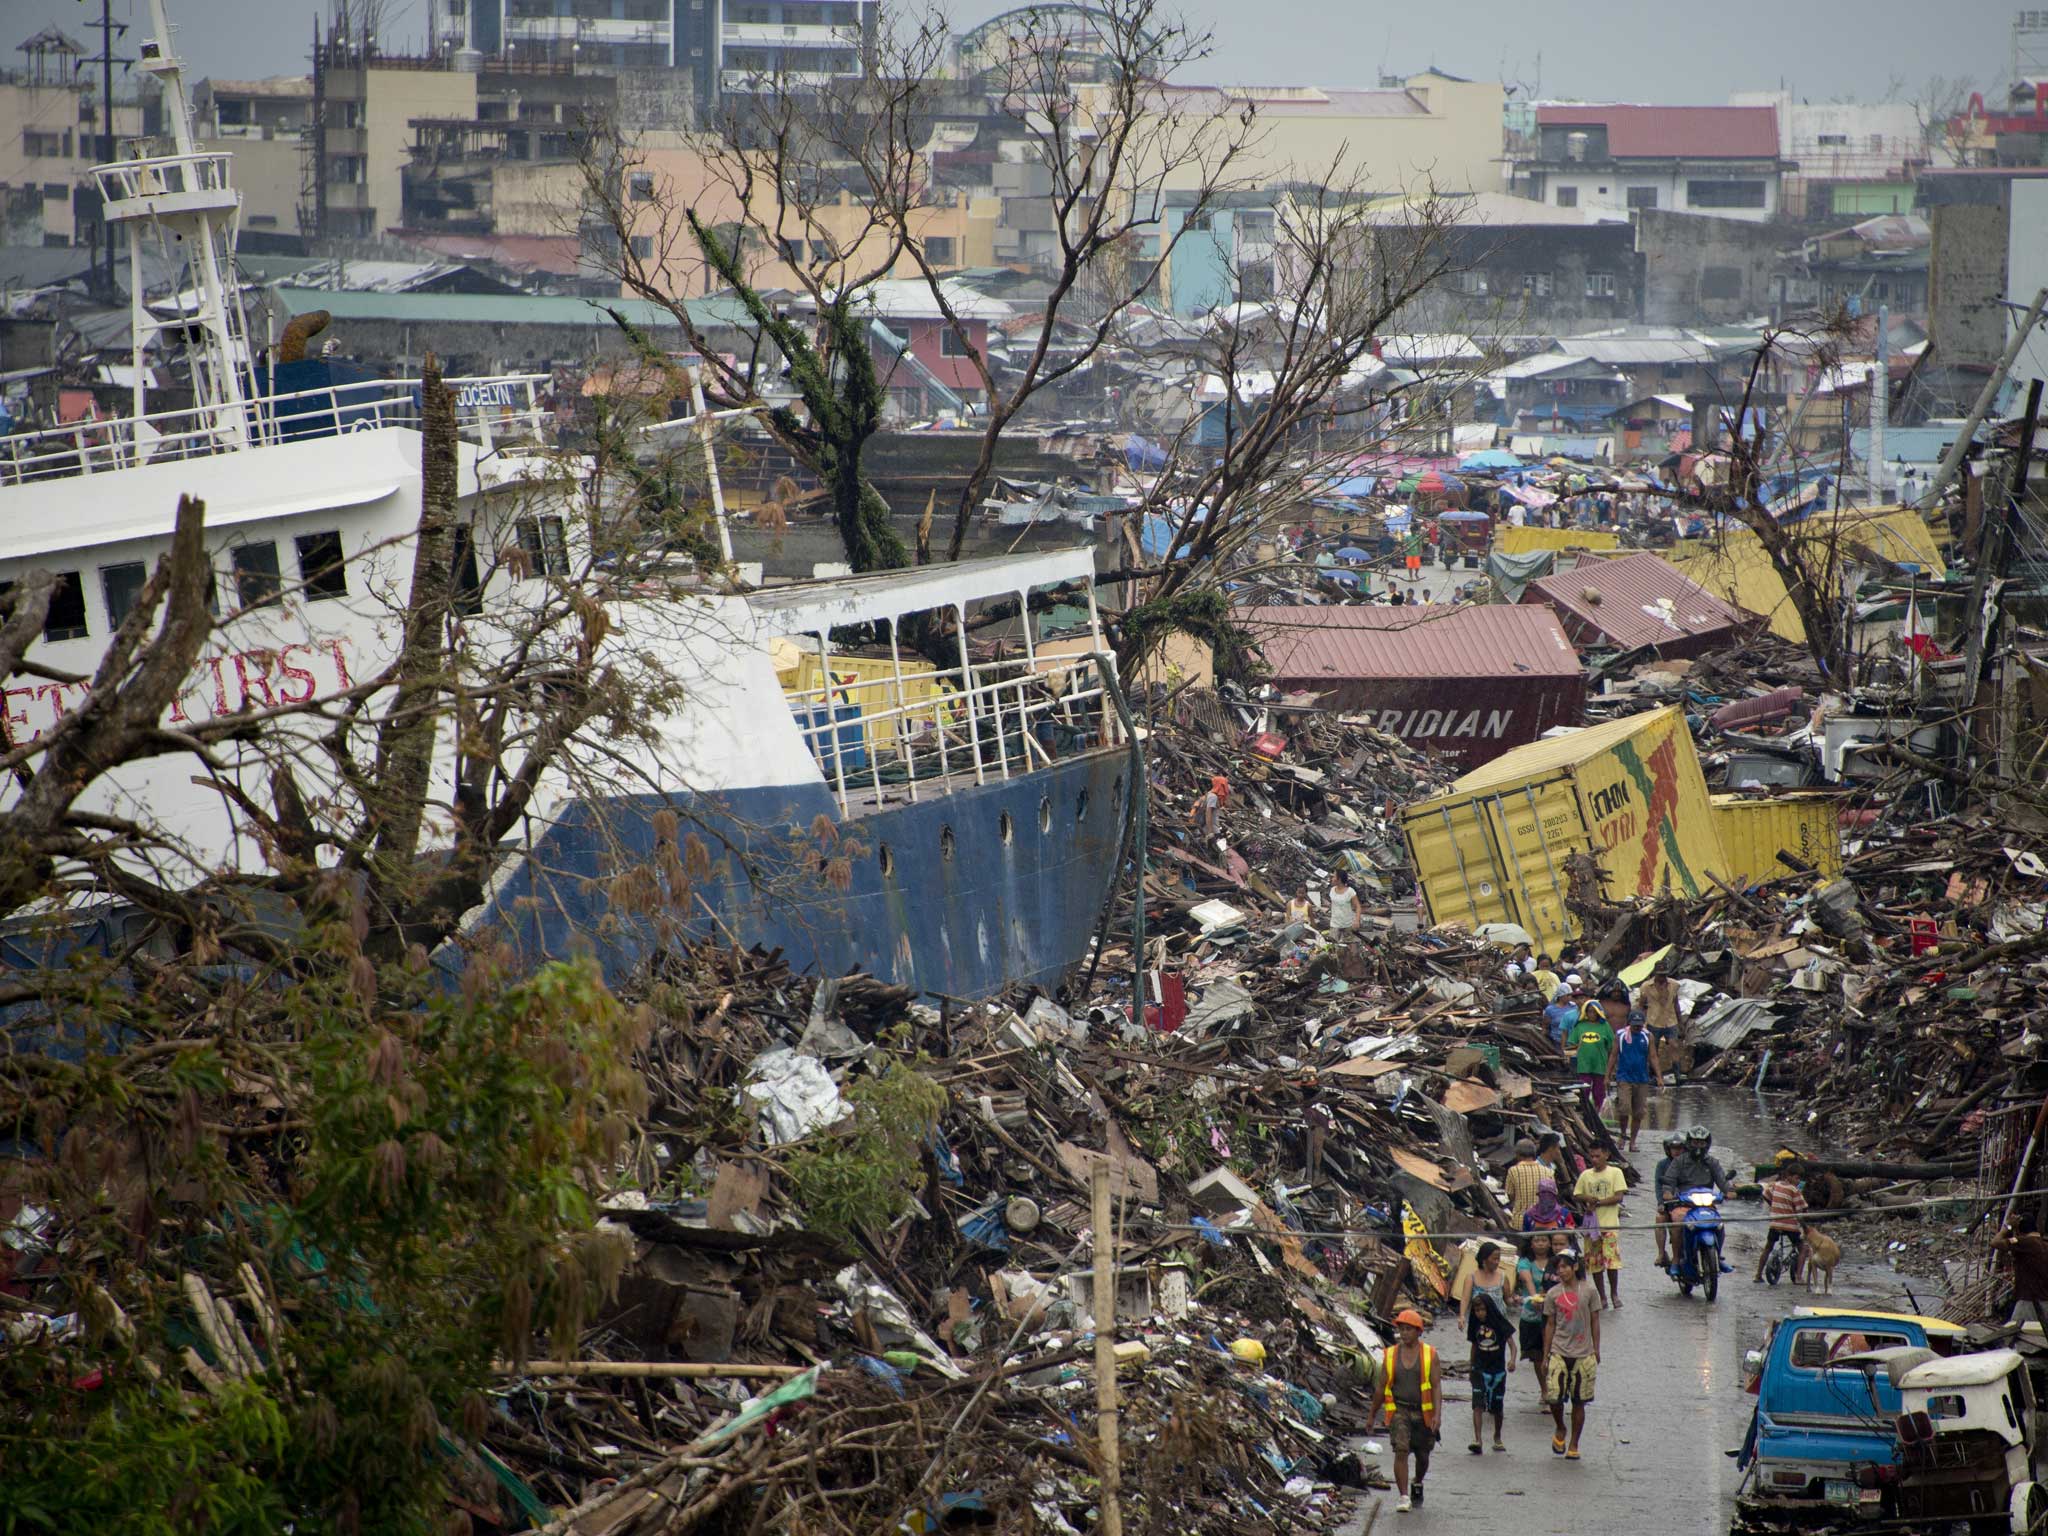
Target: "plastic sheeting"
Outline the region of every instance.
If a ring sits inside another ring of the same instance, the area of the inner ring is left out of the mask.
[[[1487,554],[1486,571],[1500,595],[1507,603],[1520,603],[1528,583],[1551,574],[1555,566],[1556,550],[1536,550],[1516,555],[1495,550]]]
[[[765,1052],[749,1065],[743,1093],[756,1107],[762,1132],[770,1145],[784,1145],[837,1123],[852,1110],[820,1060],[784,1047]]]

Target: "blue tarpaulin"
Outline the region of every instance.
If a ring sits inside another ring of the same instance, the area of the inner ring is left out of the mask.
[[[1125,452],[1127,467],[1135,473],[1162,469],[1167,465],[1167,455],[1161,447],[1139,434],[1128,434],[1125,441]]]
[[[1197,508],[1190,514],[1169,517],[1159,513],[1146,513],[1140,532],[1140,549],[1148,559],[1162,559],[1174,541],[1175,533],[1188,523],[1206,522],[1207,508]],[[1187,552],[1184,544],[1179,556],[1184,559]]]
[[[1358,497],[1372,495],[1378,478],[1368,475],[1350,477],[1337,482],[1330,488],[1333,493],[1341,496]]]

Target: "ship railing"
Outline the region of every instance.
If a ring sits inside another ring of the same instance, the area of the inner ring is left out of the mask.
[[[784,691],[802,735],[844,814],[895,793],[912,801],[968,783],[983,784],[1029,775],[1064,757],[1118,740],[1120,726],[1097,662],[1089,654],[1042,654],[928,670],[855,680],[833,680],[830,655],[823,657],[825,685]]]
[[[392,427],[418,428],[420,417],[419,380],[362,380],[259,395],[244,401],[241,410],[214,405],[74,422],[62,427],[0,438],[0,487],[135,468],[145,464],[205,458],[257,446]],[[547,375],[505,375],[447,380],[456,397],[458,432],[484,449],[547,441],[552,412]]]

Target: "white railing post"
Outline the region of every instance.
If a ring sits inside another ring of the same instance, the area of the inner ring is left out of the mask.
[[[963,604],[955,604],[954,609],[956,619],[963,680],[963,693],[967,706],[968,736],[977,785],[986,784],[986,778],[978,736],[978,714],[975,698],[976,689],[968,645],[968,634]]]

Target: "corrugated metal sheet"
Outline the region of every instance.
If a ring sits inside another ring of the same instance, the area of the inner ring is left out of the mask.
[[[1523,605],[1544,604],[1557,613],[1570,637],[1580,645],[1607,643],[1625,651],[1648,646],[1662,657],[1690,657],[1729,642],[1748,621],[1741,612],[1653,553],[1640,552],[1594,561],[1581,561],[1574,570],[1531,581],[1522,599]]]
[[[1257,638],[1276,679],[1309,686],[1360,678],[1533,677],[1580,677],[1579,657],[1555,616],[1546,610],[1501,605],[1459,606],[1438,604],[1392,608],[1371,606],[1276,607],[1246,610],[1242,620]]]
[[[1774,635],[1802,644],[1806,635],[1797,610],[1755,534],[1744,528],[1731,527],[1706,539],[1680,541],[1664,554],[1689,577],[1748,612],[1764,617]],[[1861,548],[1900,566],[1938,574],[1945,569],[1934,528],[1912,507],[1820,511],[1787,529],[1804,543],[1836,540],[1846,556]]]

